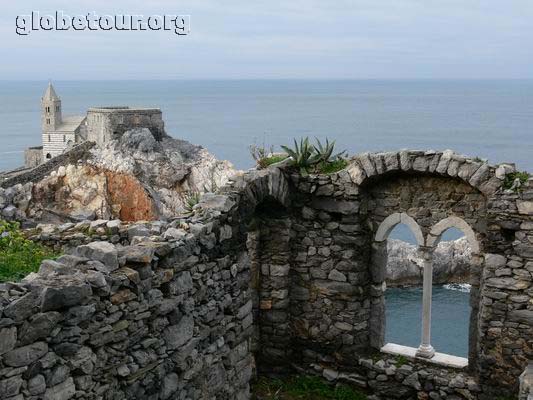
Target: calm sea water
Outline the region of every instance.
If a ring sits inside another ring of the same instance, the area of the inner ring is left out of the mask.
[[[521,169],[533,170],[533,81],[279,81],[56,81],[54,85],[63,102],[65,114],[83,114],[89,106],[119,105],[156,106],[163,109],[167,130],[170,134],[204,146],[220,158],[231,160],[239,169],[252,166],[247,146],[255,142],[275,145],[291,143],[293,138],[306,135],[335,138],[340,150],[345,149],[352,153],[369,150],[394,150],[402,148],[431,149],[451,148],[460,152],[489,159],[493,162],[515,161]],[[4,82],[0,83],[0,171],[21,165],[24,147],[40,144],[40,99],[48,82]]]
[[[431,342],[436,351],[463,357],[468,357],[468,336],[470,311],[469,302],[470,293],[463,286],[449,285],[434,285],[433,289],[432,308],[432,325]],[[391,288],[386,290],[386,341],[416,348],[421,344],[422,288]]]

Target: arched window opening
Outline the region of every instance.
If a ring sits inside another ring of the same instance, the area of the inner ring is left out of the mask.
[[[50,153],[47,153],[46,155],[46,159],[51,159],[52,157]]]
[[[415,348],[419,346],[420,342],[422,303],[422,291],[423,271],[415,235],[406,224],[397,224],[390,233],[387,240],[386,286],[385,297],[385,342],[408,346]]]
[[[436,351],[461,357],[468,357],[470,312],[470,270],[471,248],[463,232],[452,226],[442,233],[442,238],[440,242],[435,248],[432,259],[433,265],[432,312],[432,329],[431,342]]]
[[[457,217],[448,217],[432,226],[425,238],[415,220],[404,213],[398,213],[388,216],[379,226],[374,237],[371,271],[374,285],[380,285],[384,288],[390,287],[383,293],[375,292],[371,321],[373,332],[379,333],[371,341],[372,346],[377,347],[385,343],[381,348],[384,352],[431,359],[435,362],[463,367],[476,364],[478,305],[470,301],[470,296],[477,299],[479,290],[472,282],[479,282],[479,276],[469,276],[480,272],[482,260],[476,235],[468,223]],[[403,222],[414,235],[414,239],[406,228],[400,228]],[[397,239],[404,239],[404,244],[400,243]]]

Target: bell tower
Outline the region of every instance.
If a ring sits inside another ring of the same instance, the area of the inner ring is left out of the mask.
[[[46,91],[44,95],[41,100],[42,128],[43,133],[46,132],[51,132],[55,131],[60,124],[61,126],[62,120],[61,101],[50,82]]]

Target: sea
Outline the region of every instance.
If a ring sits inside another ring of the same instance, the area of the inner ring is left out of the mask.
[[[89,107],[119,105],[162,108],[167,133],[205,147],[218,158],[230,160],[240,170],[254,166],[248,147],[253,144],[278,150],[280,145],[291,145],[294,138],[306,137],[335,140],[337,151],[345,150],[350,154],[366,151],[409,149],[439,150],[452,149],[460,153],[487,159],[492,163],[514,162],[520,170],[533,171],[533,80],[269,80],[135,81],[112,80],[108,81],[53,81],[54,87],[61,98],[64,114],[83,115]],[[40,100],[48,81],[0,81],[0,170],[14,169],[22,165],[24,148],[40,144]],[[463,356],[467,354],[469,295],[467,291],[448,286],[435,287],[433,309],[433,343],[437,351]],[[420,339],[421,293],[419,288],[391,289],[387,291],[387,341],[417,347]],[[413,243],[409,231],[398,228],[392,236]],[[452,231],[446,240],[452,240],[460,235]]]
[[[126,105],[162,108],[168,134],[204,146],[219,158],[231,160],[237,168],[245,169],[254,165],[247,148],[253,144],[278,147],[302,136],[335,139],[338,151],[347,150],[350,154],[366,151],[397,150],[402,148],[443,150],[449,148],[461,153],[488,159],[492,163],[515,162],[519,169],[533,171],[533,80],[404,80],[318,81],[296,80],[152,81],[116,81],[53,81],[54,87],[61,98],[64,114],[83,115],[90,106]],[[0,170],[16,168],[22,164],[24,147],[40,145],[40,99],[46,89],[47,81],[0,81]]]

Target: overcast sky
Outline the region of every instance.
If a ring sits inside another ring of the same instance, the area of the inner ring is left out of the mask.
[[[2,6],[0,20],[0,79],[224,79],[257,78],[346,79],[473,78],[533,78],[533,0],[300,0],[283,2],[239,0],[150,0],[142,3],[122,0],[58,1],[16,1],[0,0]],[[191,14],[191,30],[188,36],[178,36],[170,32],[153,32],[35,31],[26,36],[18,36],[15,31],[16,16],[38,11],[42,14],[53,13],[59,9],[72,16],[93,11],[100,15],[109,14]]]

